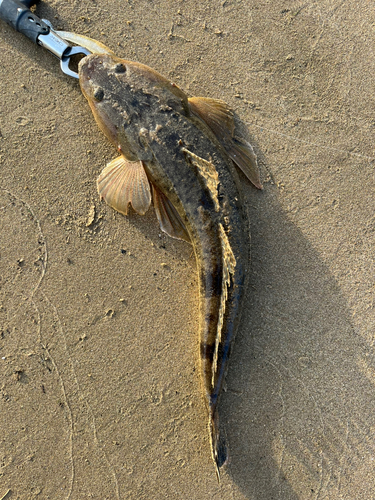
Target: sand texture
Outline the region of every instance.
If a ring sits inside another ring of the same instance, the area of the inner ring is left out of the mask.
[[[88,35],[105,43],[120,56],[155,68],[191,95],[223,98],[247,125],[260,165],[264,191],[257,191],[242,177],[243,194],[251,222],[252,257],[243,324],[236,339],[220,410],[232,458],[218,485],[210,455],[205,408],[201,392],[198,355],[198,299],[195,261],[190,246],[161,234],[153,209],[144,216],[122,216],[98,200],[95,178],[116,153],[98,128],[76,80],[63,75],[55,58],[0,21],[0,500],[163,499],[196,500],[369,500],[375,498],[375,335],[374,290],[375,216],[374,137],[375,11],[373,2],[252,0],[106,0],[52,0],[38,4],[37,15],[51,20],[57,28]]]

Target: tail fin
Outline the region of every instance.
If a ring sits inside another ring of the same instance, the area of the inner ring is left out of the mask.
[[[228,459],[228,450],[224,439],[220,436],[219,427],[219,421],[218,412],[216,411],[209,416],[209,431],[212,457],[218,482],[220,482],[220,468],[227,463]]]

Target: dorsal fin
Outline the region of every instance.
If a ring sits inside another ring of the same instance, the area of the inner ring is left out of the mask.
[[[205,186],[208,190],[214,203],[216,213],[219,212],[220,208],[218,194],[219,178],[218,173],[213,163],[210,162],[202,158],[190,151],[186,148],[182,148],[182,150],[189,159],[192,165],[196,167],[198,171],[199,177],[203,182]]]
[[[236,260],[234,255],[227,235],[221,222],[219,225],[219,230],[222,253],[223,276],[222,285],[222,290],[220,302],[219,315],[213,362],[212,369],[212,385],[215,386],[215,379],[218,369],[219,361],[219,349],[221,342],[221,334],[224,321],[225,312],[228,295],[228,289],[231,283],[231,275],[235,274]]]

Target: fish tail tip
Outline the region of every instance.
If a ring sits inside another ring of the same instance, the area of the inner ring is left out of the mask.
[[[221,438],[220,441],[214,453],[214,461],[216,476],[219,484],[221,478],[220,473],[220,469],[228,463],[228,452],[226,444]]]
[[[214,463],[216,475],[218,481],[220,484],[220,469],[228,463],[228,449],[226,443],[224,439],[220,434],[218,428],[218,416],[216,415],[210,422],[211,446],[212,456]]]
[[[220,474],[220,470],[216,462],[215,464],[215,468],[216,476],[218,484],[220,484],[220,478],[221,480]]]

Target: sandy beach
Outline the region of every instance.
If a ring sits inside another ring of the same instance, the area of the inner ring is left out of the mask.
[[[375,10],[373,2],[252,0],[153,1],[149,0],[51,0],[37,4],[36,15],[50,20],[56,28],[89,36],[106,44],[121,57],[150,65],[191,95],[218,98],[227,102],[247,126],[259,162],[264,190],[258,191],[242,176],[243,195],[251,223],[251,274],[243,320],[232,354],[220,411],[231,456],[218,485],[210,454],[205,405],[202,397],[198,353],[198,296],[196,268],[191,246],[161,233],[153,208],[144,216],[121,216],[98,199],[96,177],[117,152],[100,132],[76,80],[61,73],[58,60],[0,21],[0,230],[0,499],[223,500],[366,500],[375,499],[375,255],[374,138]]]

